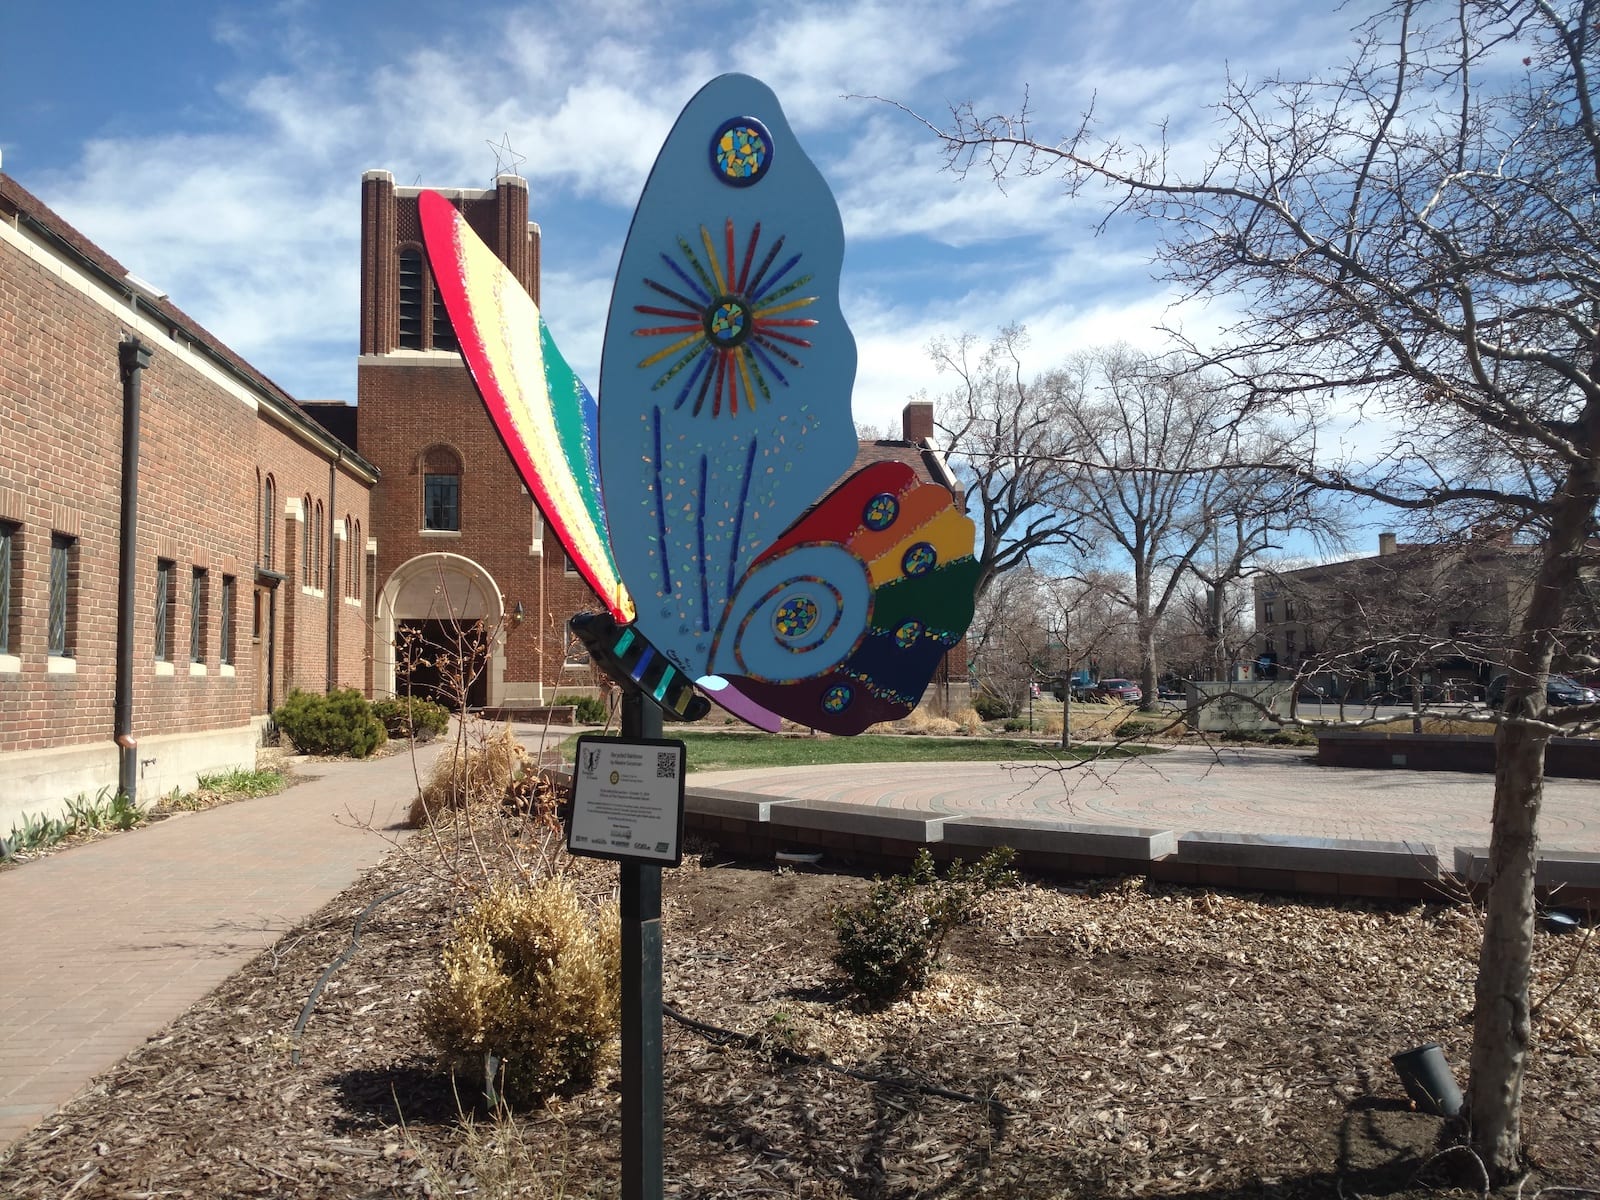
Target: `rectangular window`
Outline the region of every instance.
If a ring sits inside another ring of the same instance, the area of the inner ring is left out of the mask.
[[[1296,607],[1294,599],[1285,599],[1285,620],[1292,621],[1296,619]]]
[[[1272,600],[1268,599],[1263,601],[1263,624],[1275,624],[1274,603]]]
[[[424,475],[424,530],[459,530],[459,476],[452,474]]]
[[[76,538],[54,532],[51,542],[48,642],[48,654],[58,657],[73,657],[72,632],[72,594],[74,582]]]
[[[1284,636],[1285,658],[1292,663],[1297,653],[1297,636],[1294,630],[1287,630]]]
[[[401,348],[422,349],[423,315],[423,294],[424,282],[421,252],[415,249],[408,249],[400,252],[398,276],[399,310],[399,343]]]
[[[171,623],[173,618],[175,562],[165,559],[158,559],[155,600],[154,657],[157,662],[170,661],[172,637]]]
[[[13,567],[13,557],[17,543],[18,528],[14,523],[0,521],[0,654],[16,654],[11,628],[13,608],[13,592],[15,573]]]
[[[224,665],[235,665],[234,645],[234,611],[236,587],[236,580],[234,576],[223,575],[220,600],[219,621],[219,662]]]
[[[459,350],[459,345],[440,292],[435,288],[433,297],[432,314],[432,337],[433,349],[454,352]]]
[[[203,664],[205,660],[206,628],[207,570],[199,568],[193,568],[191,578],[191,591],[190,595],[191,613],[190,662]]]
[[[564,575],[577,575],[578,573],[575,565],[569,554],[564,554]]]

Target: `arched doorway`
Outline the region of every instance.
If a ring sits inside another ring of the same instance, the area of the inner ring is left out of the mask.
[[[377,608],[374,684],[378,695],[415,694],[442,701],[452,708],[498,706],[501,702],[504,677],[504,606],[501,591],[490,573],[470,558],[448,553],[430,553],[413,558],[396,569],[383,586]]]

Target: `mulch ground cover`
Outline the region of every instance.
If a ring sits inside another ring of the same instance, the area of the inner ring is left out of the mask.
[[[953,937],[930,989],[876,1014],[855,1009],[832,962],[832,906],[865,893],[866,877],[728,862],[708,847],[665,878],[665,1130],[668,1194],[698,1197],[1122,1197],[1265,1198],[1474,1195],[1483,1190],[1470,1156],[1449,1148],[1449,1125],[1410,1106],[1388,1062],[1390,1054],[1434,1040],[1465,1075],[1479,923],[1472,908],[1454,904],[1327,904],[1118,881],[1033,882],[992,898],[981,921]],[[358,885],[297,928],[32,1132],[0,1164],[0,1193],[10,1198],[614,1196],[619,1177],[620,1081],[614,1068],[591,1090],[514,1117],[486,1114],[477,1080],[450,1080],[437,1066],[414,1015],[454,913],[520,843],[495,836],[412,839]],[[1525,1136],[1537,1169],[1520,1196],[1570,1200],[1600,1193],[1600,954],[1579,935],[1539,934],[1533,1057],[1526,1090]],[[598,902],[616,885],[614,865],[567,859],[582,894]]]

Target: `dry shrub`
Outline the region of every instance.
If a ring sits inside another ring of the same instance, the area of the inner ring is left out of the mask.
[[[576,1092],[590,1084],[605,1063],[620,1022],[620,921],[614,904],[604,907],[591,925],[569,881],[546,878],[525,889],[499,884],[482,893],[472,909],[457,920],[441,957],[441,967],[419,1005],[423,1031],[453,1071],[482,1079],[487,1054],[500,1061],[499,1080],[484,1079],[486,1091],[494,1089],[513,1107],[527,1107],[555,1094]]]
[[[872,726],[868,731],[872,733],[892,733],[931,736],[954,736],[968,731],[961,723],[935,714],[926,706],[919,706],[901,719]]]
[[[486,737],[474,744],[458,742],[436,760],[422,789],[410,808],[407,821],[414,827],[420,827],[454,810],[505,802],[516,782],[531,774],[534,768],[531,757],[507,725],[500,732]]]
[[[969,706],[950,714],[950,718],[966,733],[970,735],[977,735],[983,731],[983,720],[975,708]]]

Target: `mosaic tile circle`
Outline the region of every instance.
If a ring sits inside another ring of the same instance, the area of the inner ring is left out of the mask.
[[[889,527],[898,516],[899,506],[898,498],[894,494],[885,492],[872,497],[863,509],[863,522],[869,530],[880,531]]]
[[[840,684],[830,687],[823,695],[821,701],[821,707],[830,714],[842,713],[849,705],[853,697],[853,690],[847,685]]]
[[[914,577],[922,575],[933,569],[937,562],[937,552],[931,544],[926,542],[918,542],[908,549],[902,559],[902,565],[905,575]]]
[[[745,187],[758,182],[770,168],[773,157],[772,137],[762,123],[751,117],[740,116],[730,119],[719,126],[712,139],[710,156],[712,171],[719,180],[732,186]]]

